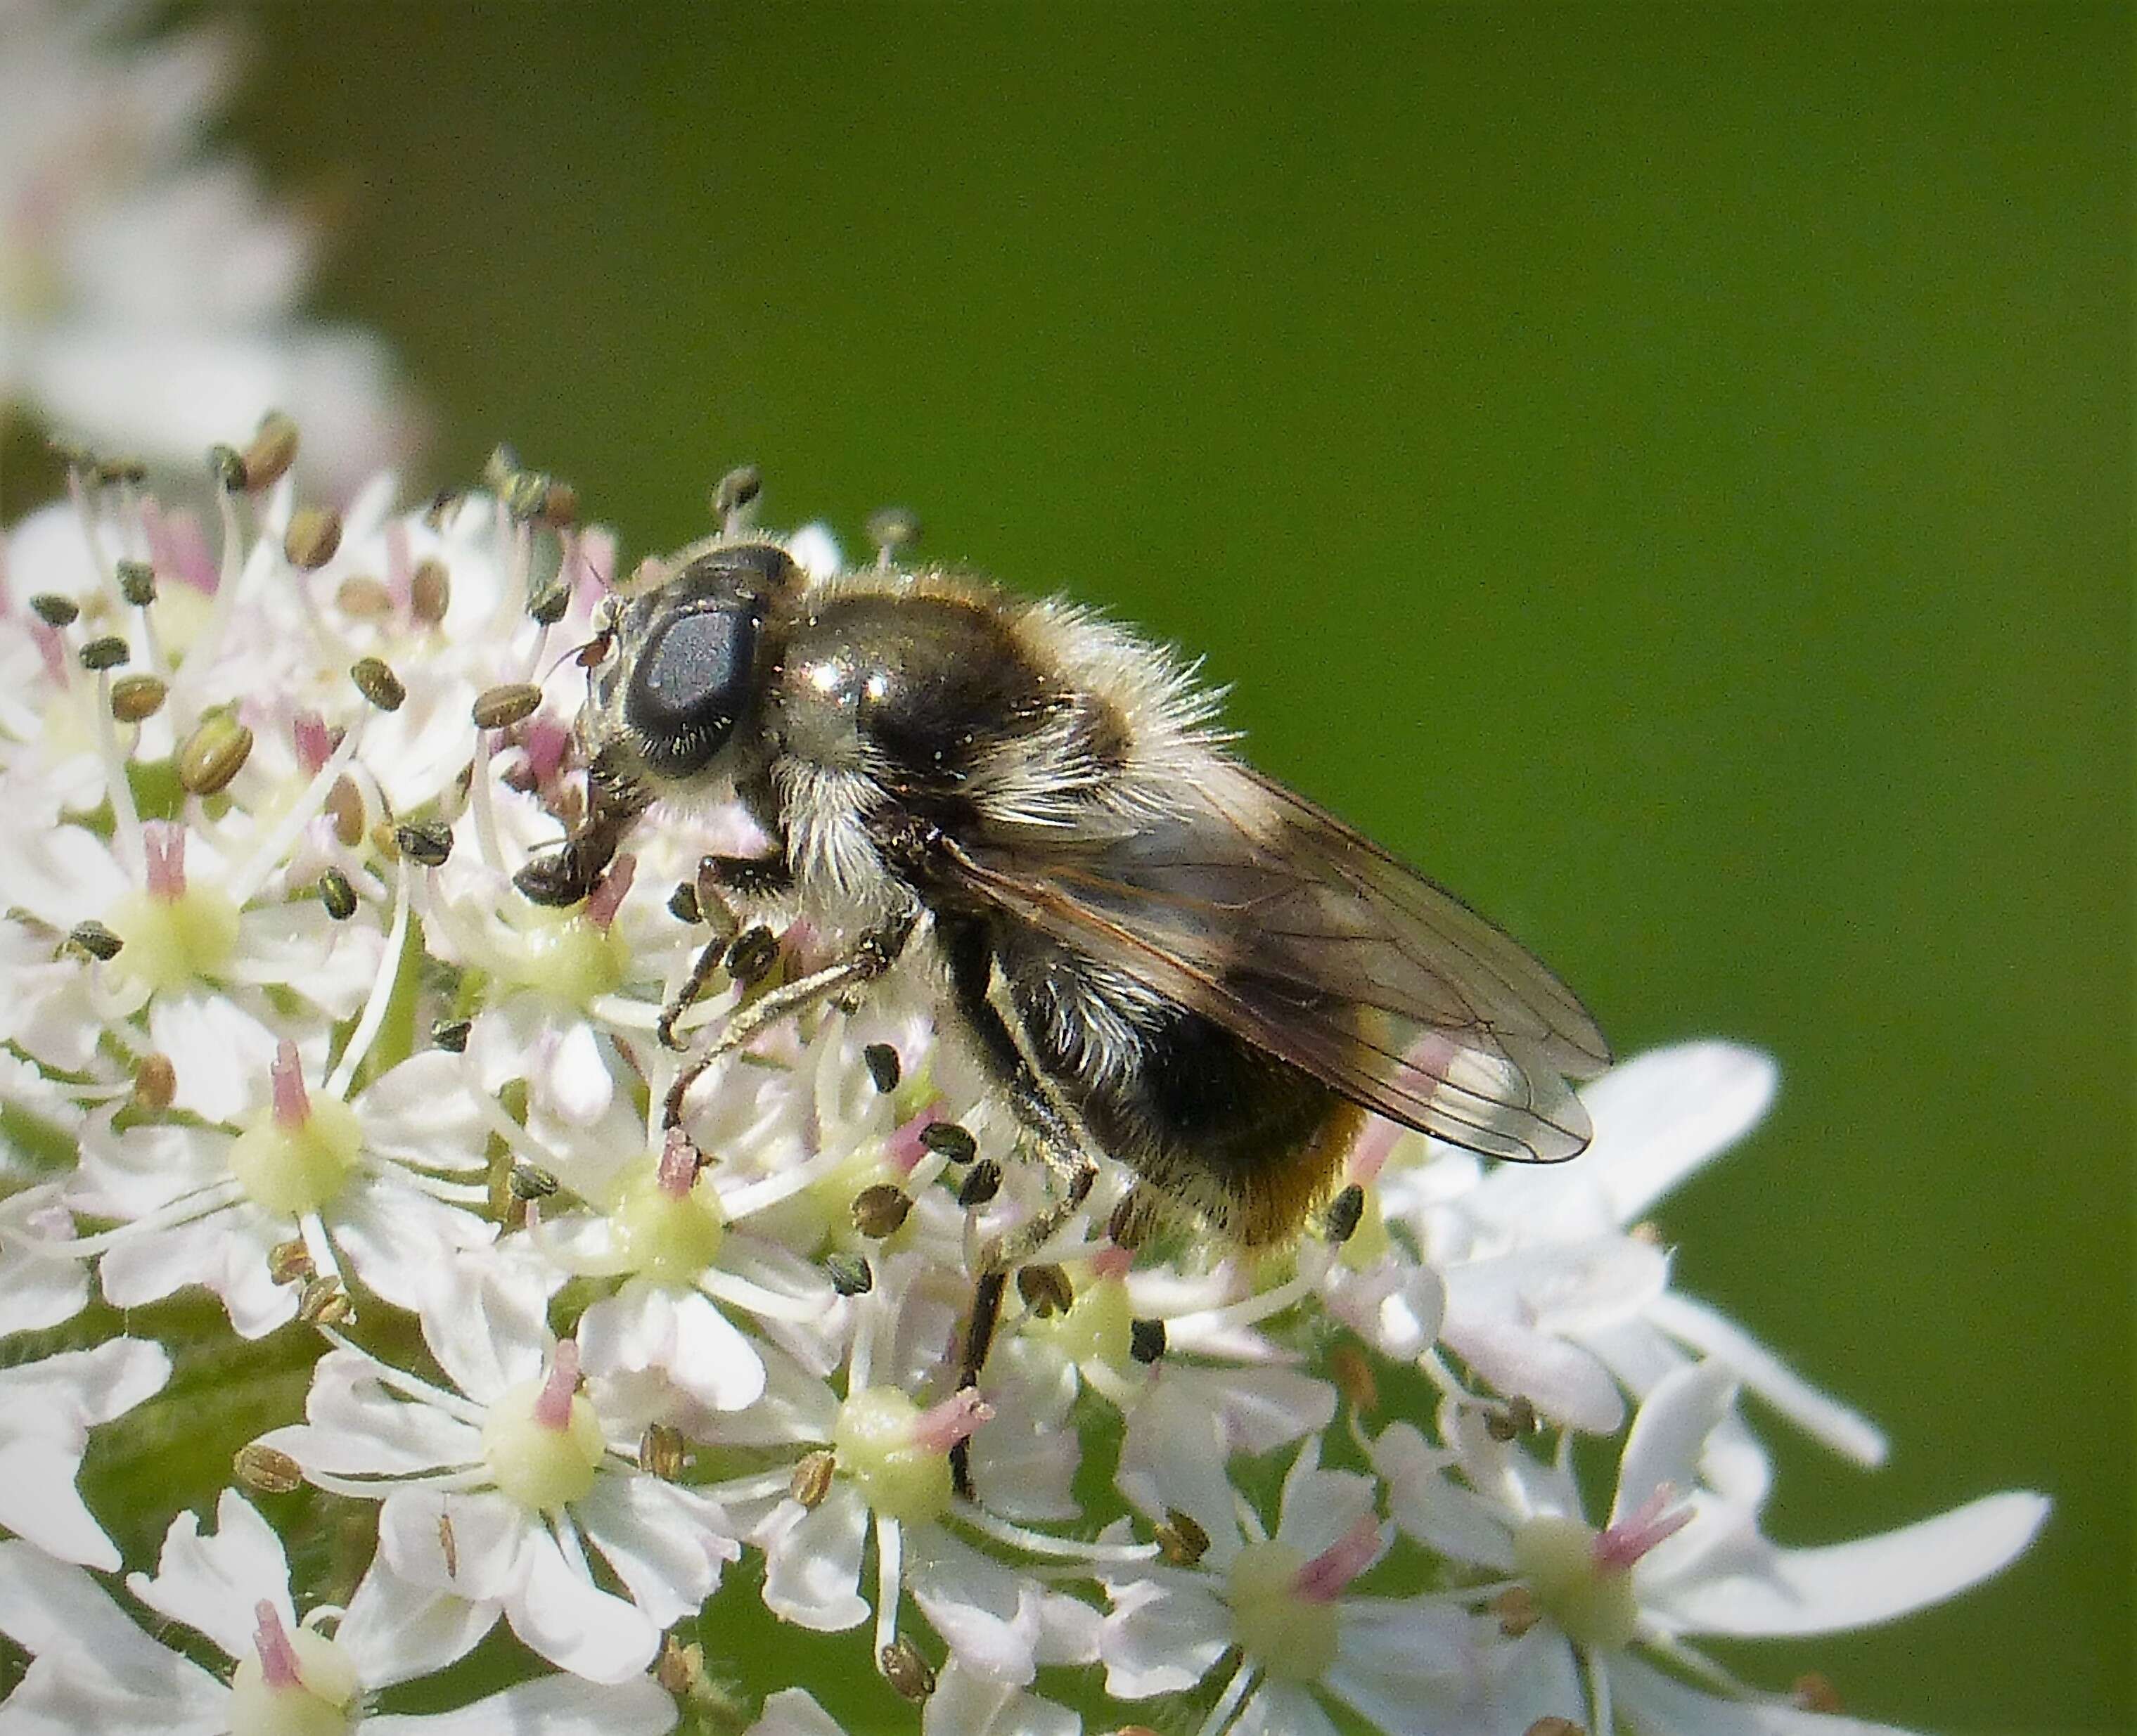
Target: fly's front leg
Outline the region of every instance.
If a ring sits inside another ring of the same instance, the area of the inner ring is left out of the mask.
[[[734,1013],[714,1038],[679,1071],[664,1098],[663,1129],[679,1128],[688,1092],[715,1062],[742,1048],[778,1020],[794,1016],[830,997],[877,980],[897,962],[918,923],[921,907],[915,902],[880,926],[862,935],[845,958],[770,992]]]
[[[684,1047],[675,1033],[675,1023],[703,992],[712,976],[723,963],[739,976],[737,953],[749,937],[742,934],[740,917],[727,896],[731,892],[751,901],[770,898],[791,887],[791,873],[783,854],[752,858],[708,854],[701,858],[694,881],[684,885],[699,919],[711,925],[713,936],[700,950],[683,985],[664,1005],[655,1028],[661,1044],[674,1050]]]
[[[587,771],[588,798],[586,815],[555,853],[530,860],[514,877],[515,885],[532,902],[549,907],[565,907],[584,900],[606,871],[627,833],[650,804],[651,794],[644,784],[621,771],[604,756],[597,756]]]

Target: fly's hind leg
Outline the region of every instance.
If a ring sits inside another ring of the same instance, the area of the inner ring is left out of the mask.
[[[687,892],[699,920],[712,926],[712,936],[700,949],[682,986],[664,1005],[655,1028],[659,1041],[671,1050],[684,1048],[675,1032],[675,1024],[703,993],[710,979],[723,963],[733,967],[733,949],[741,934],[741,919],[726,894],[734,892],[752,899],[768,898],[790,888],[791,878],[783,854],[776,853],[761,858],[708,854],[701,858],[694,880],[678,890]]]
[[[1073,1111],[1047,1084],[1030,1056],[993,958],[979,955],[971,936],[963,936],[951,946],[951,965],[961,1010],[1002,1075],[1033,1150],[1049,1171],[1054,1188],[1046,1204],[1014,1228],[986,1243],[977,1254],[974,1294],[960,1357],[958,1389],[977,1387],[999,1325],[1009,1276],[1051,1240],[1085,1204],[1098,1179],[1097,1146]],[[960,1496],[974,1500],[968,1438],[952,1448],[952,1483]]]
[[[888,971],[901,955],[917,924],[921,910],[916,903],[860,936],[850,952],[831,965],[776,989],[734,1013],[714,1038],[677,1072],[664,1098],[663,1129],[669,1131],[680,1127],[687,1094],[700,1077],[717,1061],[745,1046],[759,1033],[781,1019],[796,1015],[830,998],[875,981]]]

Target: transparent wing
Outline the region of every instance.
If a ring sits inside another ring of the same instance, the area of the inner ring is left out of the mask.
[[[1549,1163],[1575,1155],[1586,1145],[1591,1128],[1570,1082],[1592,1077],[1609,1065],[1609,1047],[1581,1003],[1543,964],[1468,907],[1296,793],[1233,761],[1220,759],[1180,793],[1180,817],[1127,836],[1066,848],[1058,834],[957,841],[950,852],[974,891],[1080,953],[1120,970],[1302,1068],[1372,1111],[1495,1158]]]

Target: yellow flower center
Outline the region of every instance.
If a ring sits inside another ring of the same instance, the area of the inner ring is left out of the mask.
[[[614,991],[627,975],[630,952],[612,925],[605,927],[589,920],[583,912],[529,909],[527,926],[519,933],[517,955],[509,961],[505,971],[511,980],[561,1007],[582,1009],[596,997]]]
[[[256,1656],[240,1659],[231,1680],[227,1728],[232,1736],[345,1736],[355,1723],[361,1687],[356,1669],[345,1651],[327,1636],[301,1627],[286,1636],[298,1665],[298,1680],[278,1685],[269,1684]]]
[[[1078,1364],[1103,1364],[1123,1373],[1132,1367],[1132,1315],[1125,1284],[1118,1276],[1109,1276],[1084,1281],[1076,1290],[1071,1306],[1059,1316],[1028,1320],[1024,1330],[1049,1337],[1063,1355]]]
[[[851,1478],[872,1510],[902,1523],[925,1523],[938,1518],[949,1505],[952,1493],[948,1456],[920,1445],[915,1437],[920,1408],[903,1393],[888,1387],[872,1387],[847,1399],[840,1406],[832,1436],[837,1468]]]
[[[1584,1646],[1601,1649],[1621,1648],[1634,1637],[1639,1614],[1629,1569],[1598,1563],[1595,1550],[1598,1533],[1576,1519],[1546,1515],[1524,1521],[1514,1537],[1515,1563],[1539,1606],[1566,1637]]]
[[[724,1237],[725,1218],[709,1174],[699,1173],[687,1193],[679,1198],[661,1185],[657,1172],[650,1169],[630,1182],[611,1215],[617,1252],[631,1270],[663,1286],[687,1286],[716,1261]]]
[[[309,1112],[294,1126],[285,1125],[265,1110],[235,1140],[229,1155],[229,1168],[251,1199],[270,1212],[293,1217],[319,1210],[338,1195],[358,1164],[363,1147],[362,1127],[357,1114],[345,1101],[323,1093],[309,1101]]]
[[[114,967],[129,972],[153,991],[173,991],[197,980],[220,975],[236,951],[239,925],[239,909],[217,886],[204,884],[190,887],[175,898],[163,898],[139,890],[124,895],[110,913],[107,924],[124,942]]]
[[[1289,1680],[1308,1681],[1320,1678],[1336,1661],[1339,1642],[1339,1611],[1335,1602],[1302,1598],[1294,1588],[1307,1559],[1289,1545],[1273,1540],[1244,1546],[1234,1559],[1228,1576],[1226,1598],[1232,1612],[1234,1639],[1240,1647],[1273,1675]]]
[[[482,1427],[484,1460],[499,1490],[531,1510],[554,1511],[583,1498],[591,1490],[605,1449],[597,1414],[586,1397],[573,1394],[567,1422],[561,1428],[543,1422],[536,1413],[548,1381],[538,1379],[509,1388],[489,1406]]]

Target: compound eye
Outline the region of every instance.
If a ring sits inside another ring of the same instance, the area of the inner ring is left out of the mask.
[[[703,771],[725,742],[748,698],[757,638],[757,625],[752,611],[721,609],[680,613],[655,631],[636,658],[626,696],[625,720],[638,738],[651,768],[660,775],[679,779]]]

